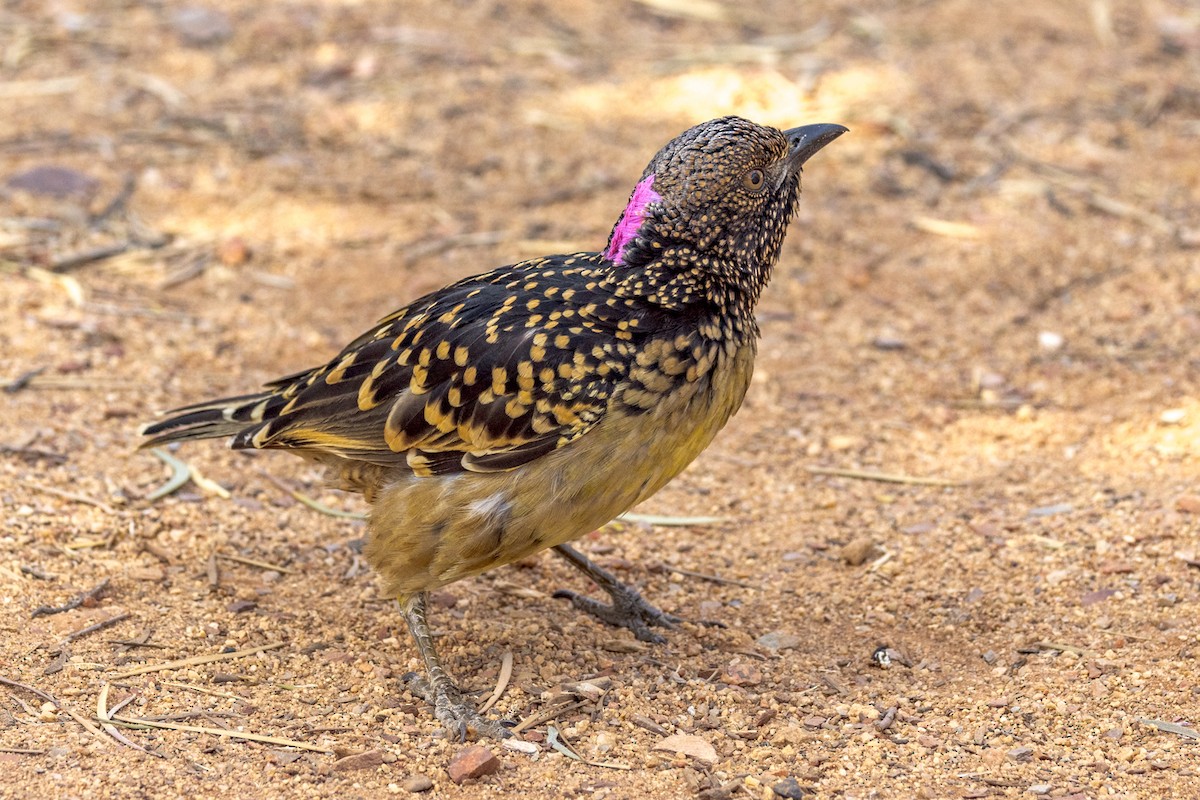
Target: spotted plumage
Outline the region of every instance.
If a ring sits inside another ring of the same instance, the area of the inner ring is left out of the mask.
[[[738,408],[749,384],[758,333],[752,312],[776,262],[799,194],[800,165],[845,128],[820,124],[783,132],[730,116],[690,128],[659,151],[642,174],[603,251],[543,257],[473,276],[416,300],[380,321],[322,366],[277,380],[258,393],[185,407],[144,429],[149,444],[228,435],[234,448],[287,449],[325,464],[340,487],[363,492],[372,505],[367,556],[390,591],[403,599],[409,624],[429,668],[431,699],[442,721],[497,736],[503,732],[470,709],[442,670],[424,631],[424,593],[430,589],[553,546],[613,595],[611,608],[574,596],[575,604],[652,640],[647,624],[667,624],[670,620],[566,545],[657,491],[699,454]]]

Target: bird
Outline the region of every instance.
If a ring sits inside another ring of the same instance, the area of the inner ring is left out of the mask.
[[[802,167],[810,157],[849,129],[837,124],[811,124],[784,130],[729,115],[693,126],[667,143],[650,159],[601,251],[544,256],[483,272],[427,294],[386,316],[324,364],[267,383],[261,391],[181,407],[142,427],[143,448],[196,439],[228,437],[232,449],[284,449],[324,466],[333,486],[362,494],[370,507],[365,555],[388,595],[396,598],[427,673],[411,685],[432,705],[434,715],[453,736],[504,738],[509,728],[479,713],[445,668],[434,646],[428,620],[427,595],[440,587],[551,548],[610,596],[609,604],[570,591],[556,593],[580,609],[645,641],[664,641],[652,627],[673,628],[678,622],[569,544],[653,495],[700,454],[739,408],[749,387],[759,336],[754,309],[771,276],[799,199]]]

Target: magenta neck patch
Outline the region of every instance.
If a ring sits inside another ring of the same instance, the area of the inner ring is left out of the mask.
[[[663,198],[651,187],[656,175],[652,174],[637,184],[620,220],[615,227],[608,247],[604,253],[605,258],[619,265],[623,263],[624,249],[636,236],[646,216],[646,206],[654,202],[660,202]]]

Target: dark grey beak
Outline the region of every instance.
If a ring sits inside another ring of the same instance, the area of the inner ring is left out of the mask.
[[[849,130],[845,127],[837,124],[813,124],[787,130],[783,132],[790,144],[789,163],[793,171],[798,171],[804,163],[826,145]]]

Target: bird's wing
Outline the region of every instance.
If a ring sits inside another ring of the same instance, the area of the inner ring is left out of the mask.
[[[428,296],[385,318],[324,366],[271,383],[271,390],[247,416],[259,423],[241,430],[232,441],[235,448],[293,448],[387,465],[406,463],[417,474],[507,470],[521,465],[581,437],[601,419],[631,360],[634,335],[626,319],[619,319],[593,278],[591,260],[583,255],[529,263],[471,278]]]

